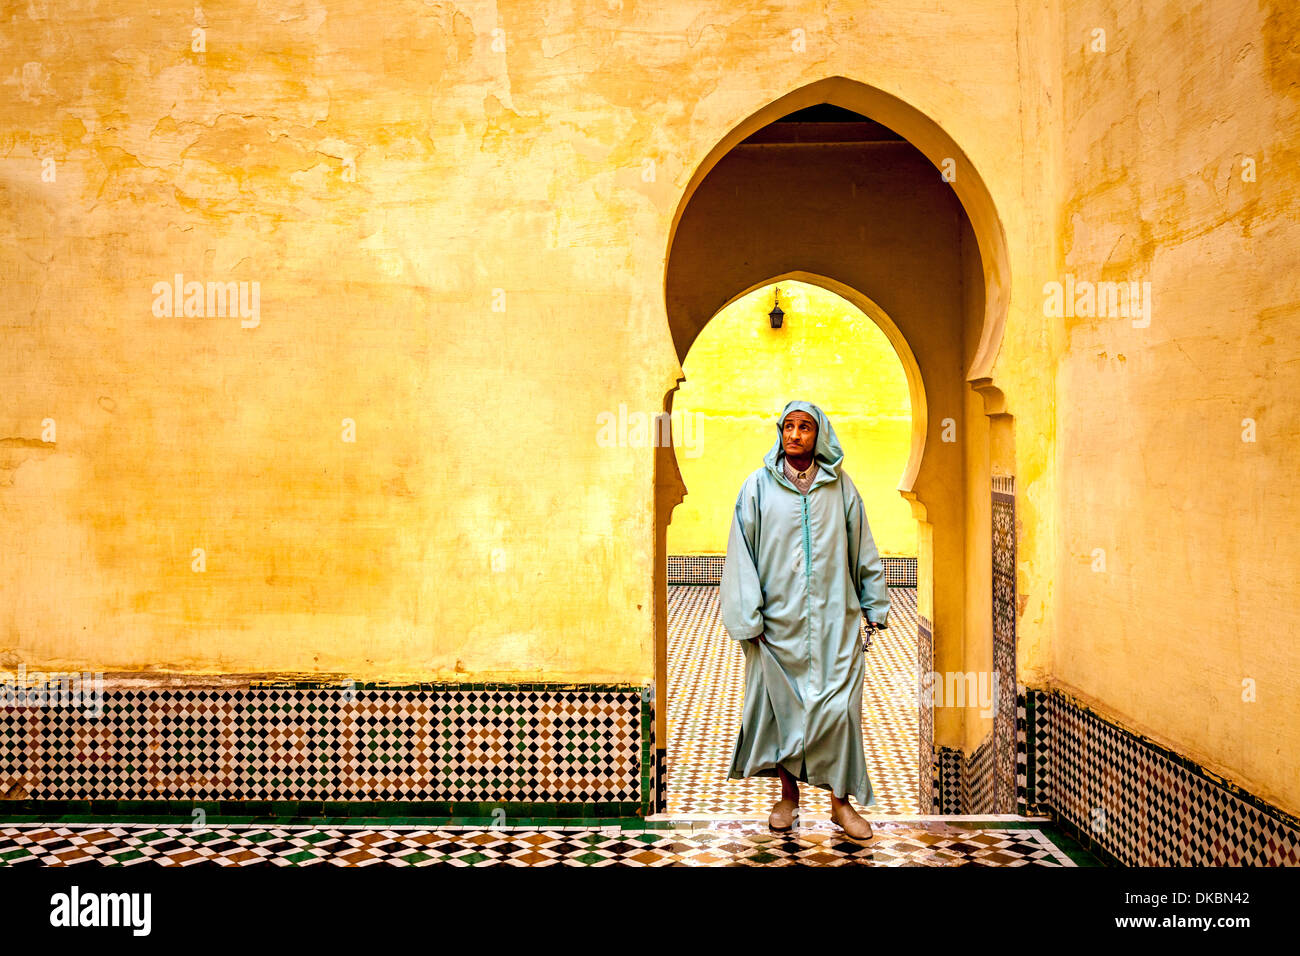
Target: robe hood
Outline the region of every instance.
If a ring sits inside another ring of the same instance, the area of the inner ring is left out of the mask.
[[[813,460],[828,470],[837,479],[844,454],[829,418],[825,414],[817,405],[805,401],[795,400],[787,403],[776,423],[777,438],[773,446],[765,456],[763,461],[770,472],[783,478],[781,459],[784,455],[783,438],[783,423],[789,413],[794,410],[802,410],[811,415],[817,422],[818,430],[813,456]]]

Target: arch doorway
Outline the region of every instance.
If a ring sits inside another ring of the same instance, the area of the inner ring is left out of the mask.
[[[918,709],[915,791],[920,812],[1015,812],[1014,548],[1013,477],[1012,419],[989,375],[1007,312],[1007,254],[999,220],[978,174],[955,143],[932,120],[888,94],[840,76],[802,88],[758,110],[724,137],[701,163],[678,207],[669,243],[665,282],[667,316],[681,363],[707,323],[729,303],[774,281],[800,279],[839,294],[869,315],[889,339],[905,371],[912,410],[911,440],[898,489],[917,523],[916,581]],[[656,687],[667,690],[668,604],[667,527],[687,491],[675,446],[656,448]],[[669,700],[655,702],[655,810],[664,812],[673,783],[666,775]],[[992,694],[987,706],[957,705],[950,676],[974,678],[973,690]],[[671,414],[678,383],[664,398],[664,412]],[[941,685],[932,697],[930,675]],[[996,588],[994,568],[1003,554]]]
[[[803,398],[817,403],[831,418],[844,453],[844,469],[858,486],[890,586],[890,629],[876,637],[866,663],[861,732],[878,813],[913,815],[921,812],[914,778],[918,757],[916,566],[917,525],[908,502],[894,491],[912,455],[914,392],[923,400],[914,357],[900,358],[895,345],[897,329],[874,303],[820,276],[785,276],[738,296],[713,317],[695,342],[684,366],[686,377],[674,395],[676,461],[690,493],[674,511],[668,533],[667,799],[664,811],[671,815],[765,815],[780,788],[776,778],[728,779],[727,773],[743,707],[744,663],[740,649],[721,626],[718,585],[737,489],[773,444],[773,423],[789,398]],[[806,786],[801,806],[804,817],[829,814],[827,792]],[[768,314],[778,304],[782,312],[778,328]]]

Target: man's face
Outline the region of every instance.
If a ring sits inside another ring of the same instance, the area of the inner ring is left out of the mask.
[[[817,434],[817,425],[815,419],[809,414],[801,410],[793,410],[783,420],[783,444],[786,455],[801,458],[811,455],[815,447]]]

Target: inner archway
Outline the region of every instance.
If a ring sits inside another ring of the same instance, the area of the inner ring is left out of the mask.
[[[844,290],[874,313],[826,287],[840,284],[803,273],[745,291],[728,303],[698,336],[684,366],[687,376],[674,395],[677,463],[691,492],[674,513],[667,540],[669,557],[667,685],[661,700],[669,715],[667,814],[765,815],[778,789],[774,778],[729,779],[727,771],[743,710],[744,654],[721,625],[717,579],[725,550],[738,487],[771,447],[777,414],[791,397],[814,401],[829,415],[845,454],[843,468],[856,484],[890,584],[890,629],[877,636],[867,659],[861,730],[878,813],[912,815],[921,812],[915,782],[918,735],[915,573],[917,526],[908,503],[894,490],[909,461],[914,441],[911,392],[921,393],[912,356],[902,362],[886,329],[893,325],[875,304],[851,290]],[[803,816],[827,814],[827,793],[811,787],[803,795]],[[778,299],[784,314],[779,327],[771,326],[768,314]]]

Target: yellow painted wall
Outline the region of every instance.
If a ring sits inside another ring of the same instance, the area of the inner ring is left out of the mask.
[[[804,282],[788,281],[779,284],[781,306],[785,314],[781,329],[771,329],[769,317],[777,286],[766,286],[742,296],[718,312],[695,341],[683,366],[687,377],[674,396],[673,409],[678,465],[690,493],[674,512],[667,539],[669,554],[724,553],[739,485],[761,462],[776,438],[775,422],[788,401],[798,398],[818,404],[830,418],[845,454],[843,467],[859,489],[878,548],[882,554],[916,556],[916,526],[909,503],[895,490],[911,449],[911,418],[907,384],[901,364],[884,334],[861,310],[833,292]]]
[[[1064,6],[1063,188],[1059,280],[1150,282],[1150,319],[1077,313],[1059,318],[1057,401],[1061,477],[1059,570],[1051,667],[1056,683],[1292,812],[1300,809],[1300,641],[1300,539],[1300,403],[1300,286],[1296,271],[1300,194],[1300,11],[1293,4],[1228,2],[1193,6],[1088,0]]]
[[[530,0],[485,5],[248,0],[210,8],[169,0],[71,8],[40,1],[5,7],[0,53],[0,268],[5,349],[0,350],[0,664],[121,671],[344,674],[362,679],[554,679],[647,681],[653,676],[653,449],[598,443],[598,415],[627,405],[653,414],[682,371],[666,329],[663,282],[667,242],[688,181],[709,152],[739,122],[789,91],[837,73],[889,89],[944,126],[979,165],[1004,213],[1017,258],[1043,245],[1023,225],[1045,214],[1019,197],[1026,172],[1018,72],[1017,10],[1010,2],[922,12],[902,3],[865,11],[797,2],[745,11],[701,1],[576,5]],[[260,283],[256,327],[228,315],[153,315],[154,287],[181,273],[188,281]],[[959,38],[965,55],[954,59],[934,35]],[[41,441],[46,418],[56,423],[57,441]],[[356,442],[343,442],[344,418],[355,421]],[[206,571],[194,572],[194,548],[205,549]]]

